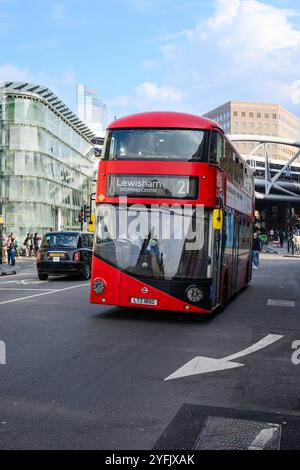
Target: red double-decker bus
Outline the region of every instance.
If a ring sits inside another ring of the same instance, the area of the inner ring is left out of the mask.
[[[251,258],[254,215],[254,183],[251,169],[238,153],[218,124],[208,119],[188,114],[171,112],[152,112],[133,115],[115,120],[108,128],[99,168],[96,201],[96,222],[91,287],[91,302],[119,306],[208,313],[225,306],[230,297],[244,287],[251,280],[252,266]]]

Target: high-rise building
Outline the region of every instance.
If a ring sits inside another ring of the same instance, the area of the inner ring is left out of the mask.
[[[299,119],[283,107],[277,104],[272,104],[255,102],[237,101],[229,101],[208,112],[204,116],[214,120],[219,123],[226,133],[231,134],[241,134],[264,135],[282,137],[292,140],[297,140],[299,133]],[[288,146],[272,144],[269,157],[272,159],[288,160],[295,154],[295,150]],[[248,154],[253,150],[256,145],[254,142],[240,142],[235,144],[240,153],[244,154]],[[259,156],[263,156],[263,149],[261,148],[255,154]]]
[[[0,214],[4,216],[4,230],[8,233],[14,232],[21,240],[28,233],[38,232],[42,234],[51,229],[58,230],[67,230],[80,229],[79,216],[81,207],[88,202],[93,191],[92,185],[96,174],[96,161],[92,142],[95,137],[94,133],[48,88],[36,84],[8,82],[0,86]]]
[[[83,84],[77,84],[77,114],[80,119],[94,132],[97,137],[101,137],[106,127],[107,113],[107,109],[106,105],[102,102],[99,94],[97,90],[88,87]]]

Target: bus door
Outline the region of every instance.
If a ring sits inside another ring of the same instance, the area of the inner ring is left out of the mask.
[[[234,233],[233,242],[232,263],[232,276],[231,291],[233,295],[237,290],[237,285],[238,267],[238,263],[239,257],[238,259],[239,240],[239,236],[240,222],[238,218],[234,217]]]
[[[222,266],[223,252],[223,244],[222,242],[224,234],[223,235],[223,230],[217,230],[211,229],[212,237],[212,307],[220,303],[220,294]]]

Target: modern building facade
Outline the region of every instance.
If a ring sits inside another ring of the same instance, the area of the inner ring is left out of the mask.
[[[94,132],[97,137],[102,137],[104,132],[106,128],[107,114],[107,109],[106,105],[102,102],[99,94],[97,90],[88,87],[83,84],[77,84],[77,114],[80,119]]]
[[[250,165],[254,173],[256,196],[256,215],[258,228],[268,230],[277,228],[288,231],[294,227],[300,227],[300,166],[299,157],[295,158],[299,149],[299,119],[280,105],[254,102],[230,101],[205,114],[205,116],[220,123],[226,133],[231,135],[234,144]],[[291,145],[284,145],[287,141]]]
[[[14,232],[21,240],[28,232],[32,233],[37,232],[41,234],[48,230],[79,229],[79,209],[89,201],[96,170],[96,164],[92,142],[96,135],[49,89],[38,85],[26,83],[6,82],[0,88],[0,127],[1,131],[0,150],[0,214],[4,216],[6,233]]]
[[[277,104],[272,104],[255,102],[237,101],[230,101],[208,112],[204,116],[217,121],[223,128],[227,134],[234,134],[265,135],[286,138],[292,140],[297,140],[299,133],[299,119],[283,107]],[[269,158],[287,161],[295,154],[295,150],[288,146],[272,144],[269,154]],[[249,154],[255,147],[255,142],[240,142],[236,144],[237,149],[243,154]],[[259,149],[256,155],[263,156],[263,149]]]

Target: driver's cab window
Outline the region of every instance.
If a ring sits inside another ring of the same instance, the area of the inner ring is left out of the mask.
[[[210,157],[209,159],[210,163],[215,163],[220,164],[222,158],[223,146],[223,141],[222,137],[220,133],[216,131],[212,131],[211,135],[210,152]]]

